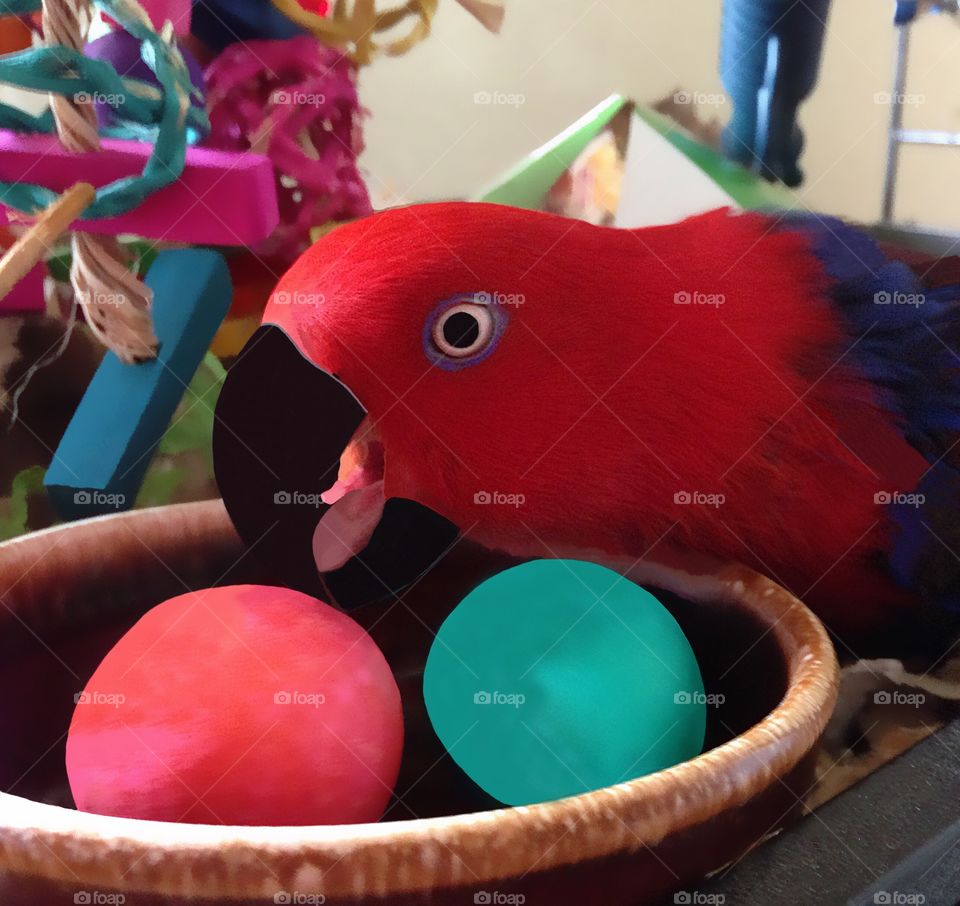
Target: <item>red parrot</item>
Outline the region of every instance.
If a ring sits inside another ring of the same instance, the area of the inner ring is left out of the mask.
[[[219,406],[215,445],[217,473],[228,510],[244,539],[288,566],[327,572],[362,552],[390,500],[414,501],[489,548],[523,556],[577,556],[629,565],[641,559],[673,565],[700,554],[746,562],[799,595],[840,634],[875,625],[924,599],[951,606],[960,574],[949,547],[959,539],[953,510],[960,497],[954,449],[960,414],[956,348],[960,286],[944,281],[944,267],[897,261],[864,233],[835,219],[718,210],[665,226],[631,230],[599,227],[549,214],[478,203],[441,203],[393,209],[340,227],[309,249],[278,283],[260,327],[228,376]]]

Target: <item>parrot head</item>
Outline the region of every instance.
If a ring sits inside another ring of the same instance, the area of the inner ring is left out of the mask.
[[[365,588],[351,603],[397,591],[419,576],[459,536],[514,557],[574,557],[622,568],[697,573],[716,562],[740,561],[771,576],[820,610],[840,613],[850,625],[911,599],[886,566],[902,531],[886,502],[917,487],[929,467],[921,446],[936,460],[955,423],[953,359],[945,364],[924,323],[877,301],[917,290],[915,273],[843,224],[716,210],[675,223],[634,230],[597,226],[541,212],[478,203],[439,203],[394,209],[338,227],[310,248],[278,282],[260,326],[230,369],[219,399],[214,432],[215,473],[227,510],[242,540],[269,562],[284,583],[306,590],[324,586],[343,605],[342,589]],[[930,290],[925,308],[953,324],[956,289]]]
[[[230,370],[218,407],[214,448],[218,481],[230,515],[244,540],[299,575],[336,570],[378,538],[403,565],[398,585],[426,567],[457,531],[500,551],[549,554],[549,539],[575,538],[586,530],[593,544],[617,546],[606,534],[625,505],[622,485],[628,463],[655,484],[658,465],[644,439],[645,419],[614,409],[607,398],[631,364],[638,373],[637,352],[654,345],[674,314],[669,273],[649,267],[642,283],[626,278],[616,263],[645,253],[631,233],[497,205],[443,203],[399,208],[340,227],[315,244],[279,281],[259,328]],[[410,503],[442,518],[439,522],[410,521]],[[392,538],[376,530],[387,514],[393,521]],[[428,553],[413,554],[408,548],[425,535]],[[644,298],[667,298],[672,304],[644,306]],[[581,498],[591,505],[577,512]]]

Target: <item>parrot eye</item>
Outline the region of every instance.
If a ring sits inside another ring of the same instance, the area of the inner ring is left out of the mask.
[[[426,354],[437,364],[448,369],[454,369],[475,363],[486,356],[492,349],[503,327],[503,315],[489,304],[476,300],[485,298],[490,294],[478,294],[474,296],[459,297],[441,304],[428,320],[424,337]]]
[[[493,333],[493,318],[488,309],[483,306],[471,303],[464,303],[448,309],[437,318],[433,330],[434,343],[441,352],[453,358],[462,358],[473,354],[488,343]]]

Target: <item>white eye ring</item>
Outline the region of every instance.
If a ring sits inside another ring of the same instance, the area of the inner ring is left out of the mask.
[[[487,306],[471,302],[464,302],[446,309],[435,321],[432,331],[432,340],[437,350],[447,357],[458,359],[475,355],[486,347],[494,337],[495,329],[494,316]],[[472,325],[467,318],[472,319]]]

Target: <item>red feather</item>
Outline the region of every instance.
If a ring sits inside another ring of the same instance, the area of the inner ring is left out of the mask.
[[[628,232],[501,206],[451,203],[397,209],[339,228],[312,248],[282,279],[264,321],[282,325],[313,361],[340,377],[366,406],[384,444],[386,493],[423,502],[486,545],[519,553],[594,549],[612,555],[657,560],[674,550],[704,552],[748,563],[773,577],[810,603],[839,631],[859,627],[910,598],[891,581],[883,565],[893,529],[878,493],[912,490],[927,464],[904,439],[849,353],[855,340],[827,296],[830,282],[801,232],[773,231],[768,217],[717,211],[666,226]],[[461,371],[443,371],[426,360],[422,343],[423,324],[439,301],[473,292],[512,294],[523,303],[508,307],[504,335],[489,358]],[[477,505],[474,495],[481,492],[522,495],[523,505]],[[706,502],[683,503],[685,492]]]

